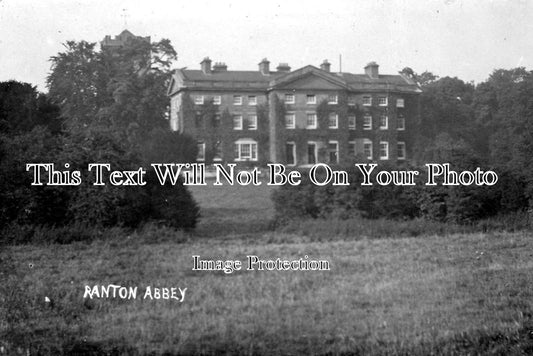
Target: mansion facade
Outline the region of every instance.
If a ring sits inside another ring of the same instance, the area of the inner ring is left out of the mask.
[[[224,63],[212,63],[208,57],[201,62],[201,69],[179,69],[175,71],[168,89],[170,100],[170,126],[172,130],[188,134],[198,140],[198,162],[248,162],[253,165],[261,165],[270,162],[301,166],[318,163],[347,164],[360,159],[398,161],[407,160],[410,156],[411,138],[410,131],[419,120],[419,96],[421,89],[411,75],[402,72],[397,75],[380,75],[378,63],[371,62],[364,69],[364,74],[338,73],[331,72],[329,63],[325,60],[319,68],[311,65],[292,71],[287,64],[281,63],[275,70],[271,70],[269,60],[263,59],[259,64],[259,69],[252,71],[230,71]]]

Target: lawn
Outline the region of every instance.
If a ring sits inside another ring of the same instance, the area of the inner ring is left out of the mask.
[[[189,235],[177,232],[174,240],[146,243],[167,230],[154,228],[126,236],[88,243],[75,243],[67,245],[9,246],[0,253],[3,282],[0,288],[4,301],[0,307],[7,323],[0,324],[0,348],[15,350],[16,343],[22,352],[27,349],[53,354],[63,351],[78,354],[104,351],[131,354],[219,354],[330,354],[352,353],[375,354],[497,354],[527,354],[532,352],[533,246],[529,232],[506,233],[433,235],[399,238],[368,239],[355,233],[349,237],[312,242],[297,234],[272,231],[266,228],[273,211],[269,196],[271,188],[265,186],[260,188],[234,187],[207,192],[197,187],[193,192],[203,209],[204,220],[196,233]],[[237,271],[229,275],[219,271],[192,271],[192,254],[203,258],[243,260],[251,254],[266,258],[294,259],[305,256],[330,261],[331,271]],[[147,286],[188,288],[184,301],[156,300],[83,299],[84,286],[93,284],[135,286],[142,290]],[[249,233],[238,226],[261,226]]]

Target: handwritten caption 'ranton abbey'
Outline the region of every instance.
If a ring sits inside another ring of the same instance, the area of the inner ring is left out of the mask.
[[[282,164],[268,164],[267,185],[276,186],[284,185],[299,186],[302,181],[302,174],[308,174],[310,182],[320,187],[329,184],[338,186],[350,184],[348,171],[334,169],[323,163],[318,163],[310,167],[307,173],[296,170],[289,170]],[[493,171],[483,171],[479,167],[472,171],[454,171],[449,164],[425,163],[426,174],[424,181],[426,186],[445,185],[455,186],[462,185],[493,186],[498,180],[498,175]],[[206,165],[202,163],[156,163],[151,165],[160,184],[177,184],[183,176],[183,184],[190,186],[203,186],[207,185]],[[361,186],[382,185],[411,186],[416,185],[420,172],[416,170],[375,170],[379,166],[374,163],[354,164],[362,176]],[[136,170],[113,170],[109,163],[90,163],[87,168],[94,180],[92,184],[98,186],[109,184],[116,186],[146,186],[146,170],[141,167]],[[55,186],[75,186],[82,184],[82,176],[79,170],[69,170],[70,165],[65,163],[66,170],[56,170],[54,163],[27,163],[26,170],[34,176],[31,185],[38,186],[46,185]],[[237,170],[235,164],[214,164],[213,180],[209,182],[215,186],[228,185],[262,185],[262,172],[258,167],[247,170]]]

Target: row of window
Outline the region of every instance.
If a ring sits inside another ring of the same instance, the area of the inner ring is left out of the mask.
[[[249,139],[240,139],[234,143],[234,153],[235,161],[257,161],[258,157],[257,155],[258,149],[257,142]],[[307,164],[314,164],[318,162],[318,143],[311,141],[307,143]],[[328,141],[328,153],[329,163],[339,163],[339,145],[338,141]],[[287,165],[296,165],[297,161],[296,144],[293,142],[286,142],[286,149]],[[362,155],[371,161],[373,158],[373,141],[364,138]],[[379,160],[389,160],[389,143],[386,141],[379,141]],[[397,160],[404,160],[406,157],[406,149],[405,142],[397,142]],[[205,143],[201,142],[198,145],[198,161],[205,161]],[[222,155],[221,146],[219,142],[215,147],[213,161],[222,161]],[[355,141],[349,141],[349,154],[355,157],[358,153],[357,146]]]
[[[242,106],[244,103],[242,95],[233,95],[233,105]],[[296,100],[295,94],[285,94],[285,104],[295,104]],[[257,106],[257,96],[253,95],[249,95],[247,98],[247,105],[252,106]],[[379,106],[388,106],[388,97],[384,96],[378,96],[377,101]],[[306,104],[316,104],[317,102],[316,95],[308,94],[306,97]],[[193,102],[197,105],[204,105],[204,95],[196,95]],[[372,96],[363,96],[363,106],[372,106]],[[338,95],[330,95],[328,98],[328,104],[338,104]],[[398,98],[396,101],[396,105],[399,109],[404,107],[404,99]],[[213,96],[213,104],[217,105],[221,105],[221,96]],[[348,99],[348,105],[356,105],[356,97],[351,95]]]
[[[316,113],[307,113],[306,120],[306,129],[318,129],[318,124]],[[288,129],[296,129],[296,117],[295,113],[289,113],[285,115],[285,127]],[[338,114],[332,112],[328,117],[328,128],[333,129],[338,129]],[[363,117],[363,124],[362,126],[364,130],[372,130],[372,114],[365,114]],[[387,115],[383,114],[379,116],[379,129],[388,129],[389,125],[389,119]],[[357,120],[355,115],[348,115],[348,128],[351,130],[356,130],[357,124]],[[405,130],[405,117],[401,114],[397,116],[397,122],[396,126],[397,130]]]
[[[234,145],[234,153],[235,161],[257,161],[257,142],[253,140],[245,139],[241,139],[236,141]],[[197,161],[205,161],[206,146],[205,142],[198,142],[198,152]],[[219,141],[214,147],[214,151],[213,162],[222,161],[222,154],[221,145]]]
[[[296,104],[296,98],[295,94],[285,94],[285,104]],[[377,100],[378,106],[388,106],[388,96],[378,96]],[[306,104],[316,104],[317,102],[316,95],[312,94],[306,94]],[[363,96],[363,101],[362,99],[363,106],[372,106],[372,96],[366,95],[368,96]],[[328,95],[328,104],[338,104],[338,95]],[[403,97],[396,99],[396,106],[399,108],[403,108],[405,104]],[[348,96],[348,105],[355,105],[357,100],[355,96]]]
[[[328,141],[328,153],[329,163],[339,163],[339,145],[338,141]],[[286,149],[287,165],[296,165],[297,160],[296,145],[294,142],[286,142]],[[313,164],[317,163],[318,149],[318,144],[315,142],[307,142],[307,164]],[[373,145],[372,141],[364,138],[362,155],[371,161],[373,158]],[[386,141],[379,141],[379,160],[389,160],[389,143]],[[402,160],[406,159],[406,149],[405,142],[397,142],[397,159]],[[349,141],[349,154],[355,157],[360,152],[357,152],[357,146],[355,141]]]
[[[385,160],[389,159],[389,143],[386,141],[379,141],[379,160]],[[372,141],[368,139],[364,139],[363,146],[363,155],[369,160],[373,159],[373,145]],[[406,157],[406,149],[405,142],[398,141],[397,144],[397,152],[396,152],[398,160],[404,160]],[[355,142],[351,141],[349,143],[349,148],[350,154],[355,156],[358,152],[357,151]]]
[[[249,130],[257,130],[257,115],[251,115],[246,116],[240,115],[233,115],[233,130],[243,130],[245,127]],[[307,113],[306,120],[306,129],[318,129],[318,124],[316,113]],[[289,113],[285,115],[285,125],[286,129],[296,129],[296,113]],[[339,123],[338,114],[334,113],[331,113],[328,118],[328,129],[337,129]],[[372,130],[372,115],[366,113],[363,117],[362,129],[366,130]],[[379,118],[379,129],[384,130],[389,129],[389,120],[388,115],[382,114]],[[357,126],[357,119],[355,115],[348,115],[348,130],[356,130]],[[397,116],[396,123],[397,130],[405,130],[405,117],[401,114]],[[220,126],[220,117],[218,114],[215,118],[215,125],[216,127]]]
[[[248,97],[247,95],[247,104],[251,106],[256,106],[257,104],[257,96],[253,95],[249,95]],[[243,96],[239,95],[234,95],[233,98],[233,105],[243,105]],[[198,96],[194,96],[194,103],[197,105],[203,105],[205,99],[203,95],[196,95]],[[221,96],[213,96],[213,104],[216,105],[220,105],[222,100]]]

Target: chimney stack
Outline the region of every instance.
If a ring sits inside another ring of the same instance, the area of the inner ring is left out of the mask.
[[[259,63],[259,71],[264,75],[269,75],[270,73],[269,66],[270,62],[265,58]]]
[[[378,79],[379,77],[379,66],[376,62],[372,61],[365,66],[365,73],[372,79]]]
[[[276,68],[278,72],[290,72],[291,68],[288,64],[289,63],[279,63],[278,67]]]
[[[211,59],[210,61],[209,57],[205,57],[200,64],[201,64],[201,70],[202,70],[204,74],[211,74]]]
[[[330,69],[331,65],[327,60],[326,58],[322,63],[321,65],[320,63],[320,69],[321,69],[327,72],[330,72]]]
[[[227,65],[225,63],[221,62],[216,62],[213,67],[213,71],[219,72],[223,72],[227,71]]]

